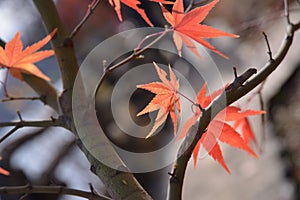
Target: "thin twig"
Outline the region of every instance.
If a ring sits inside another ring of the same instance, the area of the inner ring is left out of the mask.
[[[270,62],[273,62],[272,52],[271,49],[270,44],[268,40],[268,38],[265,32],[262,32],[263,35],[266,42],[268,51],[266,52],[268,53]]]
[[[118,68],[130,61],[140,55],[148,49],[155,44],[165,36],[169,31],[170,30],[167,30],[147,45],[141,49],[133,51],[133,53],[119,62],[114,65],[110,67],[105,68],[105,70],[100,79],[99,83],[98,83],[96,88],[93,94],[93,98],[95,98],[97,92],[105,78],[113,71]]]
[[[57,126],[64,127],[63,122],[59,119],[55,119],[39,121],[24,121],[21,116],[22,115],[19,115],[20,121],[16,122],[0,122],[0,127],[14,126],[16,126],[12,129],[1,138],[0,139],[0,143],[2,142],[16,131],[21,128],[26,127],[53,127]]]
[[[20,110],[16,110],[18,116],[20,121],[22,122],[23,120],[21,115]]]
[[[291,25],[289,24],[291,24],[289,15],[289,11],[288,0],[284,0],[284,8],[285,14],[284,12],[287,22],[287,24]]]
[[[36,100],[40,100],[44,98],[40,97],[16,97],[8,96],[7,98],[3,99],[0,100],[0,102],[16,101],[21,100],[30,100],[32,101]]]
[[[25,121],[25,120],[14,122],[0,122],[0,127],[14,126],[27,127],[53,127],[62,126],[64,125],[62,121],[59,119],[51,119],[51,120],[33,121]]]
[[[100,0],[93,0],[93,2],[88,5],[88,9],[85,15],[76,27],[74,28],[69,37],[71,39],[75,38],[74,37],[86,22],[93,13],[93,12],[96,8],[100,2]]]
[[[1,143],[15,132],[20,128],[22,128],[20,126],[16,126],[12,129],[1,138],[0,139],[0,143]]]
[[[64,195],[68,195],[86,198],[86,199],[99,200],[112,200],[112,199],[102,195],[100,195],[90,192],[74,189],[69,188],[62,186],[32,186],[28,184],[27,185],[21,186],[12,186],[0,187],[0,194],[31,194],[35,193],[44,194],[53,194]]]

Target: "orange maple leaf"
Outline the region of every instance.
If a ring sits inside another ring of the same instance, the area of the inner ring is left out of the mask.
[[[248,116],[245,116],[238,119],[234,122],[233,128],[236,129],[241,128],[241,132],[244,140],[249,146],[252,141],[257,148],[258,148],[258,145],[255,136],[253,132],[249,121],[247,117]],[[248,112],[253,114],[254,115],[261,114],[265,114],[265,112],[263,111],[251,110],[247,110]],[[240,110],[240,108],[235,108],[238,109]]]
[[[121,12],[121,2],[131,8],[135,10],[136,10],[145,21],[146,23],[152,27],[153,27],[153,25],[147,16],[144,10],[139,7],[139,5],[142,3],[138,0],[109,0],[110,5],[114,7],[115,11],[117,14],[119,20],[121,21],[123,20]]]
[[[10,172],[0,167],[0,174],[6,175],[6,176],[10,175]],[[2,159],[1,155],[0,157],[0,161]]]
[[[212,157],[221,164],[228,173],[231,173],[225,162],[218,141],[225,143],[233,147],[241,149],[256,157],[257,157],[256,153],[249,147],[247,143],[233,127],[226,122],[239,120],[243,119],[248,116],[253,115],[262,114],[266,112],[260,111],[247,110],[241,113],[239,108],[233,106],[229,106],[217,114],[207,127],[207,130],[202,136],[193,150],[194,166],[196,166],[199,149],[201,144],[202,144],[205,149],[208,153]],[[206,96],[206,83],[197,94],[197,103],[204,108],[208,106],[212,101],[214,99],[221,94],[225,90],[223,88],[215,92],[210,95]],[[196,123],[202,112],[198,106],[193,116],[185,123],[177,140],[182,139],[188,132],[191,127]]]
[[[24,80],[23,79],[22,73],[31,74],[48,81],[51,79],[41,72],[33,63],[37,62],[50,56],[54,54],[54,50],[47,50],[35,52],[38,50],[50,41],[54,34],[56,33],[57,29],[54,29],[50,34],[43,39],[36,43],[30,46],[23,50],[23,45],[20,39],[20,32],[17,32],[13,39],[6,44],[4,49],[0,46],[0,67],[7,68],[12,76],[20,80]]]
[[[153,127],[150,132],[146,137],[147,138],[151,136],[157,129],[166,120],[169,112],[174,126],[174,135],[176,135],[177,119],[176,108],[179,114],[180,112],[180,106],[179,97],[177,92],[179,88],[179,82],[176,77],[170,66],[169,65],[170,80],[166,79],[167,73],[163,70],[154,62],[153,63],[159,77],[162,82],[154,82],[147,84],[137,85],[138,88],[144,89],[156,94],[156,95],[144,109],[137,114],[138,116],[157,110],[159,110]]]
[[[162,11],[164,17],[171,26],[174,31],[173,35],[173,39],[179,55],[181,56],[182,43],[184,44],[195,54],[200,57],[201,57],[197,49],[192,40],[192,39],[214,52],[223,57],[228,58],[219,51],[213,46],[211,44],[204,40],[204,38],[214,38],[223,36],[230,37],[240,37],[237,35],[231,34],[214,28],[206,25],[200,24],[206,17],[211,9],[217,4],[219,0],[215,0],[210,3],[192,10],[187,13],[184,13],[184,7],[183,0],[176,0],[172,9],[172,13],[169,12],[165,7],[161,5]]]

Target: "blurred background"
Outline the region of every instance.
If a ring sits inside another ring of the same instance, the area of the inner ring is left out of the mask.
[[[292,47],[286,58],[280,66],[266,81],[262,91],[265,109],[269,112],[263,125],[260,116],[250,119],[260,147],[254,150],[260,155],[258,159],[252,158],[245,153],[227,146],[223,146],[225,160],[232,172],[231,176],[209,156],[198,161],[198,165],[195,169],[190,161],[184,185],[184,199],[216,199],[235,200],[239,199],[250,200],[257,199],[292,200],[300,199],[300,136],[299,132],[300,110],[299,102],[300,96],[299,77],[300,57],[300,35],[297,31]],[[3,158],[0,162],[0,166],[10,171],[10,176],[0,175],[0,186],[32,184],[43,185],[64,185],[76,189],[89,190],[90,182],[98,192],[106,194],[105,188],[99,179],[91,172],[89,163],[82,152],[76,147],[74,135],[61,128],[50,128],[44,129],[22,128],[0,144],[0,154]],[[284,18],[283,1],[273,0],[258,1],[252,0],[242,1],[222,0],[209,14],[204,23],[225,31],[240,35],[239,39],[224,38],[214,39],[209,41],[231,59],[226,60],[214,54],[210,55],[218,67],[226,83],[233,80],[232,66],[236,66],[239,74],[250,67],[259,69],[268,61],[267,47],[261,31],[267,34],[273,53],[277,52],[286,30],[286,22]],[[119,32],[147,25],[134,10],[122,4],[123,23],[119,22],[113,8],[105,1],[101,1],[93,14],[74,38],[74,44],[79,64],[81,64],[90,51],[102,41]],[[0,38],[7,43],[19,30],[24,47],[44,38],[46,33],[39,15],[31,0],[0,0]],[[107,128],[108,137],[118,145],[129,150],[145,151],[149,149],[159,148],[172,138],[173,130],[169,119],[160,133],[146,142],[142,139],[136,140],[123,134],[115,124],[111,115],[109,98],[117,80],[124,74],[123,70],[109,76],[98,93],[96,107],[100,124]],[[28,120],[50,119],[51,116],[58,117],[52,109],[38,101],[12,101],[0,103],[0,122],[18,120],[16,110],[20,110],[23,119]],[[87,11],[89,0],[55,0],[57,8],[67,32],[71,32]],[[167,173],[171,168],[167,165],[164,169],[149,173],[136,175],[148,192],[156,199],[165,199],[169,175]],[[154,97],[150,93],[136,90],[130,101],[131,119],[141,126],[150,124],[150,118],[146,115],[136,119],[135,115]],[[62,90],[59,71],[55,58],[51,57],[37,64],[40,69],[51,78],[51,82],[57,89]],[[10,95],[31,97],[36,96],[33,90],[24,83],[9,76],[7,86]],[[147,14],[155,26],[163,27],[166,23],[163,19],[158,5],[144,0],[142,6],[147,10]],[[260,109],[258,96],[252,98],[255,92],[242,98],[238,105],[247,104],[247,108]],[[299,1],[289,1],[291,20],[298,22],[300,18],[300,8]],[[28,195],[24,199],[48,199],[71,200],[80,198],[67,196],[45,195]],[[152,57],[166,63],[176,63],[179,58],[170,56],[166,58],[155,52],[150,52],[149,63]],[[198,82],[192,71],[176,69],[185,74],[186,78],[193,82]],[[3,195],[0,199],[7,200],[19,199],[22,195]],[[140,61],[134,61],[123,67],[125,71],[133,66],[138,65]],[[5,135],[12,127],[0,128],[0,136]],[[6,72],[3,68],[0,72],[0,80],[3,81]],[[4,98],[2,83],[0,98]],[[203,4],[208,1],[195,1]],[[48,45],[44,49],[48,49],[52,46]]]

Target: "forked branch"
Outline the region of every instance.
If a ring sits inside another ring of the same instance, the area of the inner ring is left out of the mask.
[[[183,143],[178,153],[178,157],[174,165],[173,170],[172,177],[170,178],[169,195],[169,200],[177,200],[181,199],[182,195],[182,190],[185,173],[188,162],[197,143],[206,129],[211,120],[215,115],[226,107],[239,99],[248,93],[265,80],[280,64],[287,54],[292,44],[295,32],[300,29],[300,21],[296,24],[292,24],[289,19],[289,15],[286,11],[287,25],[287,32],[283,40],[282,44],[274,58],[268,61],[258,73],[251,80],[247,81],[240,87],[233,87],[233,89],[228,89],[224,91],[222,95],[213,102],[208,108],[204,110],[200,118],[198,126],[197,133],[192,137],[187,137]],[[241,85],[237,82],[235,82],[239,80],[237,78],[233,83],[233,85]],[[285,1],[286,5],[287,8],[287,1]]]

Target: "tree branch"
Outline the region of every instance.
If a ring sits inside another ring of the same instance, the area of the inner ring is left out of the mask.
[[[59,126],[63,127],[64,125],[61,120],[57,119],[48,120],[40,121],[23,121],[19,114],[20,121],[16,122],[0,122],[0,127],[15,126],[15,127],[8,132],[2,137],[0,139],[0,143],[1,143],[19,129],[25,127],[50,127]]]
[[[9,96],[5,98],[0,100],[0,102],[16,101],[21,100],[27,100],[32,101],[37,100],[41,100],[44,98],[42,97],[15,97]]]
[[[55,127],[59,126],[62,127],[64,126],[63,122],[59,119],[51,119],[51,120],[33,121],[25,121],[25,120],[14,122],[0,122],[0,127],[14,126],[23,127]]]
[[[78,32],[84,24],[93,13],[93,12],[96,8],[100,2],[100,0],[93,0],[93,2],[92,3],[88,5],[88,9],[85,15],[81,21],[79,23],[73,30],[69,37],[71,39],[75,38],[74,37]]]
[[[181,199],[182,195],[182,190],[185,173],[188,162],[197,143],[206,129],[211,120],[215,115],[226,107],[239,99],[245,95],[266,79],[280,64],[285,57],[293,41],[294,34],[300,27],[300,22],[296,24],[292,24],[287,20],[289,22],[287,26],[287,31],[286,35],[278,52],[275,56],[273,60],[267,62],[263,67],[261,71],[250,80],[244,84],[240,87],[237,87],[231,90],[226,90],[222,93],[220,97],[215,100],[208,108],[204,110],[201,117],[200,116],[197,132],[193,134],[194,133],[188,133],[192,135],[186,138],[183,143],[178,153],[178,157],[174,165],[172,175],[170,179],[169,194],[169,199],[174,200]]]
[[[87,192],[85,191],[68,188],[61,186],[37,186],[25,185],[23,186],[14,186],[0,187],[0,194],[31,194],[36,193],[49,194],[68,195],[86,198],[86,199],[101,200],[111,200],[113,199],[100,195],[96,194],[92,192]]]
[[[73,44],[73,40],[69,39],[66,33],[55,6],[54,2],[51,0],[33,0],[33,1],[39,12],[46,27],[48,32],[51,32],[55,28],[59,29],[56,34],[52,40],[53,47],[59,66],[63,83],[64,90],[72,90],[73,85],[79,68],[76,57],[74,51]]]
[[[54,4],[52,0],[33,0],[41,15],[44,23],[46,26],[48,31],[58,27],[58,32],[52,41],[60,69],[63,82],[63,92],[59,98],[60,107],[63,114],[63,119],[66,126],[71,131],[79,138],[73,117],[72,102],[72,95],[74,83],[78,70],[78,66],[73,47],[73,41],[66,34],[63,26],[61,22]],[[120,171],[110,168],[95,158],[85,146],[78,140],[78,145],[86,156],[93,167],[93,171],[103,182],[114,199],[136,199],[136,198],[148,200],[151,198],[134,177],[132,173]],[[115,160],[119,163],[122,163],[120,159],[115,152],[111,145],[109,144],[111,148],[107,148],[107,152],[97,152],[103,154],[107,153],[111,156],[109,160]],[[99,133],[96,137],[87,139],[95,141],[95,138],[99,138]],[[86,118],[84,121],[89,122]],[[82,126],[88,126],[86,124]],[[78,78],[80,80],[79,75]]]

